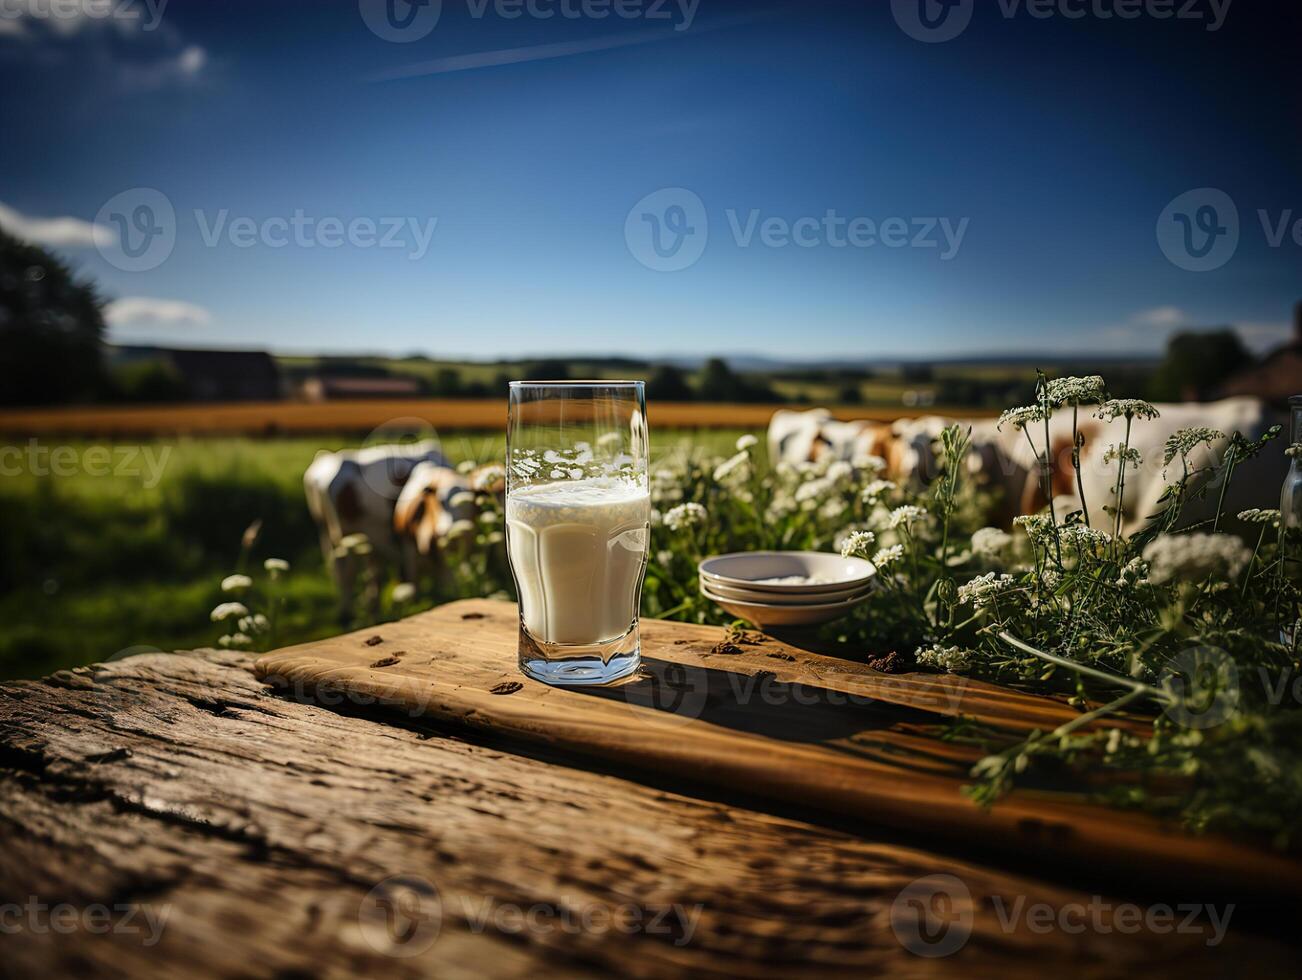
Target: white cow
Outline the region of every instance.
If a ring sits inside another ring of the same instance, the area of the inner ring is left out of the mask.
[[[351,620],[353,597],[358,573],[364,563],[369,564],[379,582],[402,557],[394,525],[395,506],[404,487],[419,464],[426,463],[447,469],[449,463],[434,440],[425,440],[417,443],[373,446],[335,452],[320,452],[306,470],[303,479],[308,508],[318,526],[320,541],[327,566],[331,569],[340,595],[340,616],[345,625]],[[369,555],[358,555],[344,546],[353,535],[365,535],[370,547]],[[378,591],[371,601],[378,604]]]

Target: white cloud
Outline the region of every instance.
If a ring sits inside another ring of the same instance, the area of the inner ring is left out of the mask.
[[[0,202],[0,226],[17,237],[30,242],[54,248],[82,248],[98,245],[110,246],[117,240],[110,228],[72,217],[42,218],[26,216]]]
[[[1163,328],[1170,328],[1190,324],[1190,317],[1178,307],[1168,305],[1158,307],[1137,313],[1130,320],[1136,325]]]
[[[86,94],[127,94],[154,91],[175,83],[196,81],[210,62],[206,49],[188,41],[163,17],[170,0],[0,0],[0,40],[11,39],[17,56],[38,67],[58,66],[61,72],[75,67],[90,78],[79,86]]]
[[[207,325],[212,319],[209,311],[197,305],[181,301],[142,297],[124,297],[108,303],[105,309],[105,318],[110,326],[119,327],[144,324],[155,325]]]
[[[1287,322],[1272,323],[1244,322],[1235,325],[1235,329],[1247,347],[1259,353],[1268,352],[1288,342],[1292,336],[1292,328]]]

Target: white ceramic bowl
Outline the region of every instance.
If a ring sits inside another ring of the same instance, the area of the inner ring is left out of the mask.
[[[763,604],[792,605],[825,604],[843,601],[867,592],[872,587],[871,583],[821,592],[803,592],[799,591],[781,592],[738,587],[708,580],[702,575],[700,579],[700,588],[720,598]]]
[[[793,595],[802,594],[827,594],[868,585],[877,572],[870,562],[860,558],[846,558],[836,554],[819,552],[771,552],[759,551],[720,555],[703,560],[698,567],[702,582],[712,587],[717,585],[766,593]],[[760,581],[766,579],[785,578],[795,576],[821,580],[806,584],[785,584]]]
[[[812,625],[828,622],[844,616],[867,598],[867,593],[840,602],[812,604],[788,605],[764,604],[731,600],[713,594],[703,587],[702,594],[733,615],[762,627]]]

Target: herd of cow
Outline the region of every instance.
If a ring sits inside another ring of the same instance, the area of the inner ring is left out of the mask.
[[[416,582],[423,569],[445,575],[449,531],[459,522],[477,518],[476,492],[505,493],[499,468],[460,473],[433,441],[319,453],[303,475],[308,507],[318,527],[322,549],[339,591],[342,617],[348,622],[363,561],[382,575],[396,568],[406,581]],[[767,448],[772,462],[884,459],[890,479],[927,484],[937,473],[936,441],[942,429],[958,421],[971,428],[970,477],[995,491],[1002,510],[994,522],[1007,525],[1019,514],[1037,512],[1047,504],[1036,456],[1044,452],[1044,427],[1031,425],[1024,431],[985,419],[968,421],[932,416],[886,423],[836,420],[826,410],[779,411],[771,418]],[[1140,452],[1140,465],[1129,471],[1121,527],[1130,533],[1160,510],[1159,500],[1166,482],[1164,450],[1167,439],[1178,430],[1197,426],[1257,438],[1279,420],[1257,399],[1237,398],[1214,403],[1159,405],[1160,418],[1133,424],[1128,443]],[[1109,446],[1123,442],[1125,420],[1102,420],[1083,412],[1077,422],[1081,437],[1079,486],[1072,460],[1072,417],[1062,413],[1051,420],[1048,436],[1052,493],[1078,508],[1081,493],[1095,513],[1112,501],[1117,462],[1105,458]],[[1287,466],[1283,453],[1267,451],[1239,466],[1223,504],[1227,514],[1276,506]],[[1217,502],[1211,495],[1185,509],[1185,523],[1206,519]],[[1218,438],[1198,448],[1200,465],[1224,453],[1228,439]],[[362,555],[346,545],[362,534],[369,546]]]

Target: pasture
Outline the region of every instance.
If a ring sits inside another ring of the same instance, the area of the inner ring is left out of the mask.
[[[222,598],[221,577],[240,569],[242,536],[254,520],[262,529],[247,558],[256,567],[267,557],[287,558],[293,570],[285,582],[280,642],[298,642],[339,633],[334,593],[303,498],[301,474],[319,450],[359,445],[361,435],[340,433],[306,436],[185,436],[174,438],[61,438],[51,435],[5,438],[4,476],[0,477],[0,677],[37,677],[59,669],[107,659],[130,648],[182,649],[211,645],[219,632],[207,614]],[[721,454],[732,447],[743,428],[699,430],[659,428],[653,431],[656,456],[688,445]],[[505,436],[499,431],[444,430],[441,444],[453,461],[502,459]],[[159,423],[176,418],[174,409],[150,409]],[[426,596],[414,608],[432,605],[435,598]]]

